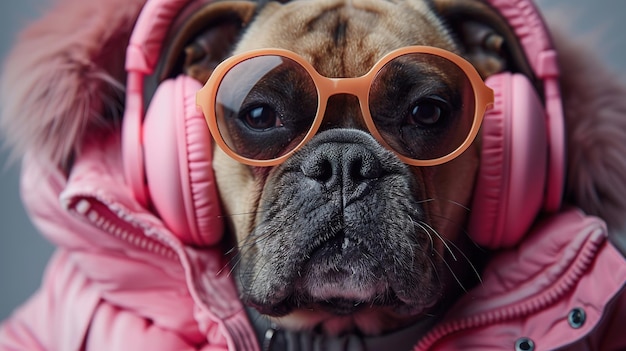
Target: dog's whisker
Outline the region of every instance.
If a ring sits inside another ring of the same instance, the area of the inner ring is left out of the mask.
[[[468,234],[465,225],[461,223],[457,220],[452,219],[446,216],[440,215],[436,213],[430,213],[430,216],[436,218],[441,219],[455,226],[461,231],[465,234]]]
[[[468,212],[471,212],[471,209],[457,201],[451,199],[443,198],[427,198],[429,199],[424,199],[416,201],[415,203],[418,204],[422,204],[437,201],[444,201],[450,203],[459,207],[463,209]]]
[[[456,244],[451,241],[450,240],[450,244],[462,255],[465,260],[469,265],[473,272],[476,276],[477,277],[479,282],[482,284],[482,280],[481,276],[476,267],[469,258]]]
[[[447,242],[434,228],[427,223],[422,221],[420,221],[421,225],[419,226],[424,226],[440,240],[455,261],[459,261],[458,260],[451,249]]]
[[[419,223],[414,223],[423,229],[429,236],[432,241],[432,235],[429,233],[434,233],[442,242],[446,247],[448,251],[454,260],[458,261],[452,249],[453,248],[458,252],[469,265],[471,269],[478,279],[478,280],[482,285],[482,280],[479,273],[477,268],[472,262],[469,258],[454,242],[447,240],[437,233],[432,227],[426,223],[423,222]],[[450,268],[447,262],[443,262],[449,267]],[[442,216],[438,216],[442,218],[447,218]],[[426,227],[429,229],[431,230],[427,230]]]
[[[228,256],[232,255],[232,256],[224,266],[219,270],[217,274],[222,274],[224,270],[229,269],[227,276],[230,277],[234,274],[233,273],[239,265],[242,259],[242,251],[237,248],[238,247],[234,247],[228,250]]]
[[[418,204],[422,204],[435,201],[437,200],[434,198],[429,198],[427,199],[419,200],[414,203]]]
[[[250,249],[251,248],[257,244],[262,242],[268,239],[269,238],[271,233],[266,233],[262,235],[249,236],[242,242],[239,245],[239,250],[242,251],[246,249]]]
[[[442,219],[456,226],[461,234],[463,234],[466,238],[468,240],[473,244],[473,246],[482,251],[485,251],[484,247],[481,246],[475,242],[464,225],[460,223],[445,216],[439,215],[435,213],[431,213],[431,216],[440,219]]]
[[[218,270],[217,275],[221,275],[224,271],[225,270],[230,267],[230,271],[229,271],[228,275],[229,277],[233,269],[232,266],[236,265],[238,263],[236,262],[233,264],[234,261],[239,259],[238,247],[234,246],[229,249],[225,251],[225,256],[230,256],[229,260]]]
[[[438,270],[436,265],[434,261],[433,260],[429,258],[429,262],[430,262],[433,268],[433,271],[436,277],[437,281],[442,282],[441,278],[439,274],[439,270]]]
[[[227,275],[229,277],[231,277],[240,264],[242,260],[242,256],[241,255],[237,255],[236,260],[232,265],[231,263],[232,259],[230,260],[228,264],[230,267],[230,269]]]
[[[263,242],[269,239],[282,228],[269,228],[272,230],[267,230],[261,235],[251,235],[247,236],[244,242],[239,245],[239,249],[243,251],[247,248],[250,248]],[[290,222],[294,218],[299,214],[294,212],[285,217],[284,221]]]
[[[221,275],[225,269],[231,266],[230,262],[232,259],[231,260],[223,265],[217,272],[216,275]],[[230,276],[230,272],[232,272],[232,267],[227,275],[229,278]]]
[[[259,211],[242,212],[238,213],[224,214],[217,216],[219,218],[225,218],[241,216],[254,215],[261,213],[267,212],[267,210],[257,210]]]
[[[232,247],[225,252],[225,256],[229,256],[233,254],[238,250],[237,246],[234,246]]]
[[[456,201],[449,199],[442,199],[442,201],[446,201],[459,207],[467,211],[467,212],[471,212],[471,209],[468,207]]]
[[[427,228],[426,228],[418,222],[414,222],[412,218],[409,217],[413,226],[418,226],[428,237],[431,243],[431,250],[433,250],[435,249],[434,244],[434,240],[431,234]]]
[[[272,237],[276,232],[280,228],[276,228],[273,230],[267,231],[260,235],[254,234],[256,235],[251,235],[247,236],[245,240],[239,245],[239,249],[241,250],[247,247],[251,247],[268,239]],[[286,220],[290,220],[298,214],[292,213],[286,217]]]
[[[241,262],[243,258],[249,250],[257,244],[263,241],[271,235],[271,233],[267,233],[260,236],[249,236],[237,246],[230,249],[228,252],[229,255],[236,251],[238,251],[237,255],[236,255],[230,259],[226,266],[230,266],[229,277],[233,273],[236,268]]]
[[[441,259],[441,260],[446,266],[455,280],[459,285],[464,292],[467,293],[467,290],[461,281],[452,268],[447,261],[439,252],[435,251],[434,251]]]

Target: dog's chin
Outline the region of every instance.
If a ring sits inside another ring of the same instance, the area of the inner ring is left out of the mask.
[[[381,290],[376,287],[369,288],[361,286],[357,288],[353,285],[339,283],[316,287],[302,291],[296,291],[283,300],[274,303],[262,304],[251,303],[251,306],[255,308],[261,313],[269,316],[282,317],[298,310],[318,311],[340,317],[350,316],[367,311],[387,311],[399,317],[408,318],[421,314],[436,303],[436,299],[432,299],[428,304],[416,304],[404,301],[391,290]]]

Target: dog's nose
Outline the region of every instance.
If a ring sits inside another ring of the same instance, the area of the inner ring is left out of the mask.
[[[380,163],[376,158],[374,154],[370,152],[364,147],[357,144],[336,143],[322,145],[310,155],[303,163],[301,168],[304,175],[317,181],[329,185],[335,182],[343,181],[345,183],[359,182],[368,179],[374,179],[380,177],[382,170]]]
[[[384,173],[384,169],[374,147],[368,143],[364,143],[360,138],[356,138],[352,135],[343,136],[337,133],[333,133],[335,137],[327,138],[324,142],[316,143],[315,147],[310,150],[302,161],[300,169],[305,176],[330,188],[337,186],[341,186],[345,188],[358,187],[361,183],[378,178]]]

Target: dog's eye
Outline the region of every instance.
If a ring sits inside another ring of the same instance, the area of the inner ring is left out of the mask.
[[[276,111],[272,108],[266,105],[261,105],[246,110],[243,114],[242,119],[245,124],[250,128],[254,130],[261,131],[273,128],[282,126],[282,123]]]
[[[437,97],[428,97],[419,100],[410,106],[408,113],[407,120],[409,124],[425,126],[433,126],[446,117],[450,110],[449,105],[444,99]]]

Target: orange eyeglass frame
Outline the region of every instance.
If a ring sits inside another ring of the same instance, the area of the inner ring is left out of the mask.
[[[311,140],[321,126],[328,99],[332,96],[338,94],[350,94],[358,98],[363,117],[369,132],[386,148],[393,151],[404,163],[415,166],[432,166],[442,164],[455,158],[465,151],[474,140],[480,128],[486,110],[493,106],[494,98],[493,90],[486,85],[473,65],[460,56],[444,49],[427,46],[408,46],[391,51],[382,58],[363,76],[351,78],[330,78],[320,75],[311,64],[299,55],[289,50],[272,48],[249,51],[230,57],[217,66],[202,89],[197,92],[196,103],[203,113],[211,133],[219,147],[232,158],[243,164],[262,167],[278,165]],[[474,93],[474,119],[469,133],[463,143],[449,154],[438,158],[426,160],[413,159],[399,153],[386,142],[376,127],[371,115],[369,107],[369,95],[371,84],[379,71],[388,63],[394,59],[407,54],[428,54],[441,57],[453,63],[463,71],[469,80]],[[300,143],[290,151],[276,158],[264,160],[251,159],[240,155],[230,148],[221,135],[214,109],[217,93],[221,83],[226,74],[237,64],[251,58],[260,56],[277,56],[291,59],[305,69],[315,84],[318,96],[318,105],[314,122]]]

